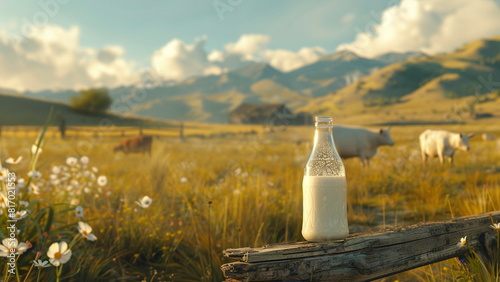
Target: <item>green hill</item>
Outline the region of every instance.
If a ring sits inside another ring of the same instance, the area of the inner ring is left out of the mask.
[[[169,122],[133,117],[127,117],[116,114],[108,113],[100,115],[86,115],[74,111],[67,105],[63,103],[40,99],[30,98],[16,95],[0,94],[0,126],[12,126],[25,125],[38,126],[44,124],[52,107],[55,115],[55,122],[59,122],[60,118],[64,118],[67,126],[95,126],[104,125],[127,126],[150,125],[157,125],[168,126]]]
[[[496,100],[500,98],[494,88],[500,89],[495,81],[500,81],[500,36],[471,42],[451,53],[432,56],[424,56],[389,65],[335,92],[328,95],[311,100],[308,104],[297,110],[320,114],[332,114],[345,119],[366,122],[372,121],[375,115],[381,122],[402,122],[410,120],[433,121],[441,121],[454,118],[463,119],[464,113],[457,110],[474,105],[474,111],[470,116],[475,116],[481,112],[495,115],[500,109]]]

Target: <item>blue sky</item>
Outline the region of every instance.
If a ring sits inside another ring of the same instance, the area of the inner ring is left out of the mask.
[[[75,25],[81,28],[80,42],[84,46],[102,47],[108,45],[120,45],[125,47],[127,57],[147,65],[154,50],[159,49],[174,37],[188,43],[201,36],[207,36],[207,50],[219,49],[229,42],[236,41],[242,34],[249,33],[266,34],[270,36],[269,48],[281,48],[296,51],[305,46],[321,46],[331,52],[341,43],[352,41],[356,34],[356,28],[363,29],[366,24],[375,20],[380,22],[380,15],[392,2],[385,0],[359,1],[304,1],[300,0],[274,1],[245,0],[230,2],[237,4],[233,8],[227,0],[214,1],[210,0],[158,1],[126,1],[120,0],[102,1],[88,0],[84,1],[68,0],[54,1],[23,1],[21,6],[18,1],[2,1],[0,5],[0,26],[14,34],[21,35],[23,27],[28,20],[31,24],[44,23],[44,17],[39,15],[40,12],[57,11],[53,17],[49,16],[48,23],[68,28]],[[229,5],[233,10],[224,10],[224,4]]]
[[[322,56],[340,49],[348,49],[366,57],[372,57],[388,52],[422,51],[430,54],[450,51],[471,40],[500,34],[500,0],[401,0],[397,1],[389,0],[328,0],[305,1],[293,0],[224,0],[138,1],[114,0],[99,1],[53,0],[6,0],[0,2],[0,75],[0,88],[15,89],[19,91],[29,90],[77,88],[95,86],[116,86],[136,83],[141,72],[153,70],[166,80],[181,80],[191,76],[222,73],[253,61],[265,62],[285,72],[313,62]]]

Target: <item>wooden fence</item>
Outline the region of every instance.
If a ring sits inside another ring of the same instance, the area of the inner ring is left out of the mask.
[[[380,233],[368,233],[352,234],[344,242],[320,243],[299,242],[291,243],[275,244],[258,248],[248,248],[230,249],[223,251],[226,257],[238,259],[239,261],[222,265],[221,268],[228,281],[318,281],[323,280],[346,281],[368,281],[388,276],[451,258],[465,255],[468,247],[460,247],[456,244],[467,235],[467,245],[473,248],[485,261],[490,260],[496,251],[496,232],[491,226],[493,222],[500,222],[500,211],[491,213],[433,222],[386,230]]]
[[[127,137],[141,135],[177,136],[178,137],[183,134],[183,127],[116,127],[109,129],[105,128],[78,126],[69,126],[64,128],[64,135],[67,137],[78,137],[86,135],[95,135],[99,134],[111,137]],[[0,137],[4,136],[7,137],[29,137],[38,135],[42,127],[40,126],[4,126],[0,128]],[[47,135],[50,137],[62,137],[61,128],[57,126],[52,126],[48,128]]]
[[[176,126],[166,127],[153,127],[149,126],[139,127],[120,127],[116,126],[108,128],[81,126],[65,126],[63,133],[60,126],[50,126],[47,131],[46,136],[49,138],[77,138],[81,137],[94,138],[110,137],[119,138],[136,136],[141,135],[147,135],[164,138],[177,138],[181,140],[185,140],[191,138],[199,138],[203,139],[207,138],[236,137],[236,136],[243,137],[251,135],[255,135],[266,130],[264,127],[258,128],[246,128],[244,131],[226,130],[222,127],[212,131],[208,126],[198,125],[186,125],[181,122]],[[0,137],[33,138],[37,136],[43,126],[0,126]]]

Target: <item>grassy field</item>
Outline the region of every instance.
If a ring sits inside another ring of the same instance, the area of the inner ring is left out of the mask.
[[[81,281],[143,280],[148,281],[223,281],[219,266],[228,261],[221,256],[224,249],[249,246],[256,247],[271,243],[303,240],[301,236],[302,204],[301,186],[303,167],[310,151],[313,127],[278,128],[272,132],[261,127],[186,124],[184,142],[178,138],[177,129],[167,134],[151,131],[146,133],[162,136],[155,138],[152,155],[113,153],[112,148],[121,138],[120,131],[102,133],[96,128],[87,128],[79,135],[70,135],[63,141],[54,131],[47,134],[36,163],[30,162],[31,148],[37,136],[33,133],[3,131],[0,141],[0,157],[4,166],[19,177],[17,199],[29,202],[16,205],[17,210],[29,210],[27,217],[17,222],[19,242],[29,241],[33,246],[16,258],[21,281],[46,281],[57,277]],[[390,130],[397,145],[393,147],[381,147],[368,169],[363,167],[358,159],[345,160],[347,176],[349,222],[351,233],[382,229],[389,226],[400,226],[421,222],[469,215],[496,210],[500,207],[500,141],[481,141],[480,134],[487,133],[500,136],[500,124],[476,123],[459,125],[395,126]],[[443,128],[458,132],[477,133],[471,142],[471,152],[456,152],[454,167],[441,167],[435,159],[426,166],[422,165],[417,137],[426,128]],[[468,276],[454,259],[389,277],[382,281],[451,281]],[[30,263],[37,257],[48,261],[48,250],[52,243],[66,241],[72,252],[71,258],[61,267],[36,268]],[[88,223],[98,240],[90,242],[91,237],[77,230],[79,220]],[[0,264],[0,274],[16,282],[16,275],[8,275],[8,265]],[[5,159],[24,156],[20,164],[6,164]],[[6,226],[7,212],[4,208],[0,226]],[[0,231],[1,239],[10,235],[3,227]],[[84,215],[74,213],[77,206],[83,207]],[[141,206],[138,202],[145,196],[151,197],[152,203],[145,199]],[[42,174],[29,173],[34,169]]]

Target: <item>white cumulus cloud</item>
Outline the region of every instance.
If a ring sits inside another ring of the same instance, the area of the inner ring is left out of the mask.
[[[227,43],[221,50],[216,49],[208,53],[205,48],[206,38],[197,39],[193,44],[188,44],[179,39],[174,39],[169,42],[163,47],[154,53],[151,60],[153,69],[165,79],[177,80],[181,80],[191,76],[195,76],[211,74],[218,74],[240,68],[254,62],[265,62],[282,71],[286,72],[314,62],[327,53],[322,47],[305,47],[296,52],[283,49],[272,49],[266,48],[270,41],[270,37],[262,34],[243,34],[234,42]]]
[[[36,91],[48,89],[79,89],[91,87],[115,87],[140,83],[141,72],[135,69],[135,63],[124,58],[125,48],[119,45],[111,45],[98,48],[83,47],[80,43],[81,32],[78,26],[66,28],[54,25],[38,26],[28,37],[9,37],[6,32],[0,29],[0,87],[20,91]],[[151,55],[151,67],[162,79],[180,81],[189,77],[216,74],[238,69],[255,62],[267,63],[280,70],[286,72],[314,62],[327,53],[322,47],[305,47],[296,52],[283,49],[269,49],[270,36],[262,34],[243,34],[233,42],[229,42],[220,48],[206,52],[206,37],[195,39],[191,44],[178,39],[172,39]]]
[[[124,49],[120,46],[106,46],[100,49],[82,47],[79,42],[80,30],[77,26],[67,28],[51,25],[38,27],[32,32],[30,37],[8,37],[5,31],[0,30],[0,75],[2,79],[0,87],[14,89],[20,91],[29,90],[33,91],[47,89],[74,89],[90,87],[113,87],[130,84],[137,80],[137,75],[134,70],[134,63],[123,59]]]
[[[298,52],[294,52],[287,50],[280,49],[272,50],[265,50],[261,52],[262,58],[269,62],[270,65],[285,72],[291,71],[295,69],[299,68],[305,65],[310,64],[318,60],[322,56],[326,55],[327,51],[320,47],[303,47]]]
[[[485,37],[489,37],[500,34],[500,22],[498,18],[500,11],[499,5],[494,0],[477,0],[473,1],[459,0],[442,1],[438,0],[402,0],[398,5],[387,8],[382,14],[381,18],[368,24],[365,29],[358,33],[353,42],[340,45],[337,50],[349,49],[363,56],[371,57],[390,52],[422,51],[431,54],[451,51],[469,41]]]
[[[254,59],[254,55],[264,48],[270,42],[269,36],[260,34],[244,34],[234,43],[228,43],[224,48],[227,54],[240,54],[244,56],[246,60]]]
[[[154,70],[160,75],[166,79],[173,80],[181,80],[188,77],[211,74],[216,74],[221,72],[220,68],[210,62],[205,48],[206,37],[197,39],[193,44],[187,44],[179,39],[173,39],[160,49],[155,51],[151,59],[151,63]]]
[[[220,67],[221,70],[225,71],[237,69],[245,66],[252,62],[262,61],[260,55],[270,41],[269,36],[260,34],[244,34],[235,42],[227,43],[223,48],[223,50],[214,50],[208,55],[208,60]]]

